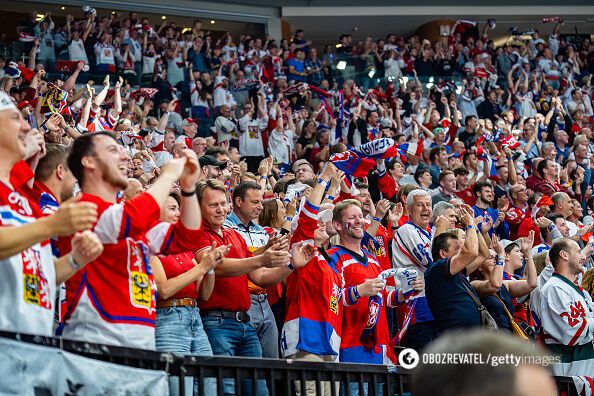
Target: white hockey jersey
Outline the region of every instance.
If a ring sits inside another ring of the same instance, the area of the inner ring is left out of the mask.
[[[49,239],[41,243],[37,243],[21,252],[6,259],[0,260],[0,330],[48,336],[52,336],[56,291],[56,280],[54,260]],[[34,222],[38,218],[42,216],[39,206],[31,202],[17,191],[0,182],[0,226],[4,227],[13,226],[20,226]]]
[[[591,375],[594,371],[594,304],[590,295],[584,290],[562,275],[555,273],[542,288],[540,292],[540,310],[541,321],[545,342],[553,353],[561,357],[561,363],[553,365],[553,374],[566,376],[577,375]]]

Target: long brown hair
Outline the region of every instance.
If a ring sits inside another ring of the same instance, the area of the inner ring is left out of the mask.
[[[263,208],[259,216],[258,224],[264,227],[279,228],[282,226],[283,220],[279,218],[279,213],[278,202],[276,198],[272,198],[263,201]]]

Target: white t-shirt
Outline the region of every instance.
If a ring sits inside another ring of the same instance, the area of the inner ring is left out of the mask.
[[[69,45],[68,48],[69,53],[69,57],[71,61],[77,61],[82,60],[87,64],[89,63],[87,55],[84,46],[83,40],[79,38],[78,40],[72,40]]]
[[[95,51],[97,64],[104,64],[115,65],[115,51],[113,46],[109,45],[105,45],[101,43],[96,43],[94,49]]]
[[[261,132],[267,129],[268,121],[268,117],[259,118],[252,120],[248,115],[246,115],[239,120],[239,152],[241,156],[264,156],[264,151]]]
[[[268,143],[269,145],[268,149],[271,156],[276,160],[281,163],[289,163],[291,162],[294,143],[293,139],[294,137],[294,133],[292,130],[286,129],[283,131],[279,131],[275,128],[270,134]]]

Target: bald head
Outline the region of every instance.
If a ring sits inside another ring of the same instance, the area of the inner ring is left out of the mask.
[[[139,180],[133,178],[129,178],[127,187],[124,191],[124,201],[128,201],[132,199],[144,191],[144,188]]]

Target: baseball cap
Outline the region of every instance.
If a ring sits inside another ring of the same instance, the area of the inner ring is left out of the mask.
[[[392,125],[392,121],[388,118],[383,118],[380,122],[381,126],[384,128],[390,128]]]
[[[196,119],[190,118],[187,118],[183,119],[181,124],[182,128],[186,126],[191,123],[198,124],[198,120]]]
[[[519,247],[521,246],[521,238],[516,239],[518,240],[513,241],[506,239],[504,239],[500,240],[500,243],[504,250],[505,249],[510,245],[515,244]]]
[[[222,170],[226,168],[228,163],[220,161],[217,161],[215,157],[210,155],[204,155],[199,158],[199,163],[201,167],[206,166],[214,166],[218,167]]]
[[[29,102],[31,101],[24,100],[20,102],[19,102],[17,106],[18,109],[20,110],[25,107],[29,106],[33,106],[33,103]]]

